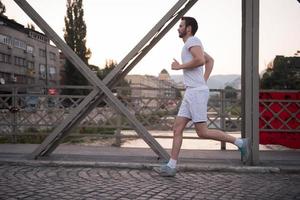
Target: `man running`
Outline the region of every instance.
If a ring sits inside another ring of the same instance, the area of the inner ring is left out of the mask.
[[[214,62],[211,56],[204,51],[201,41],[195,36],[198,26],[197,21],[191,17],[182,17],[178,30],[179,36],[183,40],[184,44],[181,55],[182,61],[181,65],[175,58],[171,66],[172,70],[183,70],[183,74],[186,91],[173,127],[173,141],[170,161],[156,170],[162,176],[176,176],[176,166],[180,149],[182,144],[183,135],[183,131],[185,127],[190,120],[193,122],[198,136],[204,139],[209,139],[231,143],[237,146],[241,153],[242,162],[247,162],[249,155],[249,143],[248,139],[242,139],[231,136],[219,130],[208,130],[206,122],[207,120],[207,104],[209,96],[209,90],[206,83],[211,73]],[[205,65],[205,73],[203,69]]]

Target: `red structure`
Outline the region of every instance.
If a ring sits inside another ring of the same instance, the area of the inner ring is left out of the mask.
[[[262,91],[259,96],[260,100],[259,107],[260,116],[259,120],[260,136],[260,144],[277,144],[292,148],[300,149],[300,91],[294,92],[266,92]]]

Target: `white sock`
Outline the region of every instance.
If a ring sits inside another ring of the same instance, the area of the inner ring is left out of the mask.
[[[243,144],[243,140],[241,138],[237,138],[234,143],[237,147],[241,148]]]
[[[168,166],[171,168],[176,168],[176,165],[177,161],[178,160],[170,159],[167,165]]]

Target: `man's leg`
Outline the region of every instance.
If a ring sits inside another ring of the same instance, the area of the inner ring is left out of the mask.
[[[185,118],[183,117],[177,116],[175,120],[175,122],[173,128],[173,141],[171,155],[171,159],[178,161],[178,156],[181,148],[182,142],[182,138],[183,138],[182,134],[185,127],[190,120],[190,119]]]
[[[250,148],[250,144],[248,140],[249,139],[244,139],[236,138],[225,133],[225,132],[218,130],[208,130],[206,122],[202,122],[204,123],[195,123],[195,125],[196,131],[199,137],[205,139],[210,139],[219,141],[228,142],[233,144],[237,146],[241,153],[241,159],[243,163],[246,163],[249,158]]]
[[[206,122],[201,122],[197,123],[194,123],[197,134],[200,138],[206,139],[210,139],[219,141],[228,142],[234,144],[236,139],[236,138],[230,135],[229,135],[222,131],[218,130],[208,130]]]
[[[182,117],[177,116],[175,120],[175,122],[173,126],[173,141],[171,153],[171,157],[168,163],[164,165],[163,165],[159,168],[155,168],[154,170],[156,171],[162,176],[172,177],[176,175],[176,167],[177,161],[181,147],[182,143],[182,137],[183,131],[186,125],[190,120],[190,119]]]

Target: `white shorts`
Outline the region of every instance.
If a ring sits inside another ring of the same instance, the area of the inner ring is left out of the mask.
[[[205,89],[206,90],[195,88],[187,88],[185,92],[181,105],[179,109],[178,116],[183,117],[190,119],[195,123],[200,122],[206,122],[207,120],[207,106],[209,95],[209,90]]]

